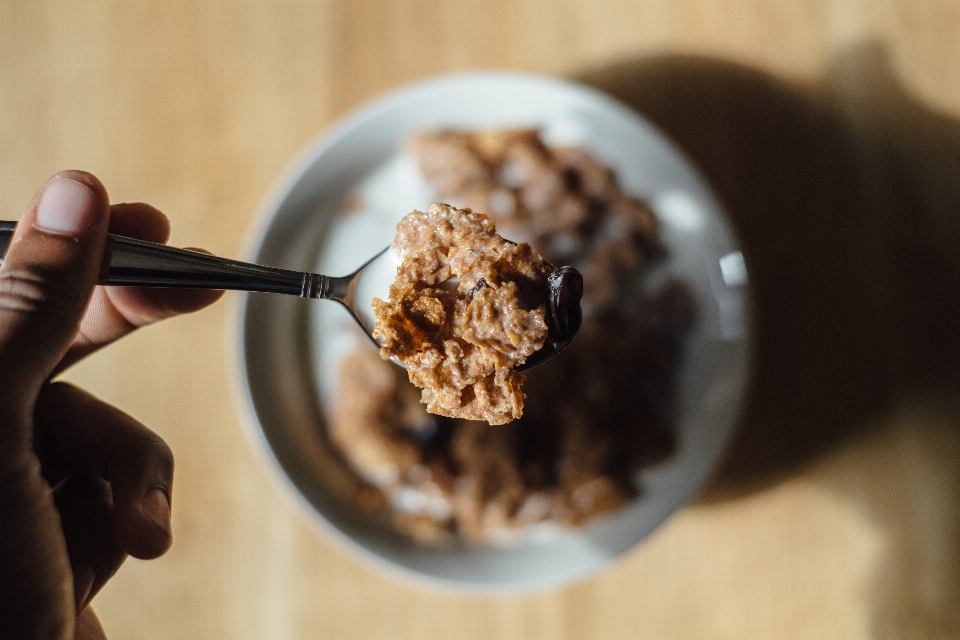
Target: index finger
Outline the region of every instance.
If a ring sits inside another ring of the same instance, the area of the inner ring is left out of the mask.
[[[56,371],[61,371],[87,355],[136,329],[173,316],[198,310],[211,304],[222,296],[224,292],[215,290],[112,286],[97,286],[81,322],[80,331]],[[111,233],[163,244],[169,237],[170,225],[166,216],[152,206],[141,203],[111,205],[109,229]]]
[[[110,483],[113,506],[113,526],[117,541],[124,552],[141,559],[155,558],[166,552],[171,545],[170,514],[174,465],[173,454],[163,439],[132,417],[77,388],[65,383],[59,382],[45,385],[38,398],[34,413],[34,450],[41,463],[43,475],[52,485],[77,473],[90,473]]]

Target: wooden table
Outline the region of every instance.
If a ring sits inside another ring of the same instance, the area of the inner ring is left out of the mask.
[[[330,547],[280,495],[245,443],[232,387],[236,373],[228,327],[236,311],[229,298],[206,311],[144,330],[71,370],[67,377],[150,424],[177,452],[173,550],[155,562],[128,561],[94,603],[111,638],[651,638],[954,638],[960,636],[960,49],[960,5],[946,0],[780,2],[417,0],[71,2],[2,0],[0,12],[0,198],[4,218],[16,218],[46,177],[62,168],[86,168],[102,178],[115,201],[146,200],[170,214],[175,245],[199,245],[223,255],[241,256],[250,224],[273,181],[302,146],[352,108],[410,80],[465,69],[515,69],[584,79],[637,107],[676,140],[714,183],[740,232],[753,273],[759,329],[757,372],[738,441],[711,489],[642,544],[597,576],[565,589],[530,596],[480,599],[427,591],[383,577]]]

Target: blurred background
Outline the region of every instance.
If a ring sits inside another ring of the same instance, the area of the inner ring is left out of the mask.
[[[597,576],[568,588],[520,597],[480,599],[427,590],[381,576],[327,544],[280,495],[245,443],[233,394],[232,295],[207,311],[148,328],[75,367],[65,376],[142,420],[166,439],[177,455],[173,549],[156,562],[129,560],[93,603],[110,638],[699,638],[960,638],[960,105],[960,4],[950,1],[639,1],[595,0],[45,1],[0,0],[0,210],[15,220],[47,177],[62,168],[85,168],[102,178],[114,202],[146,201],[166,212],[174,223],[171,243],[241,257],[255,216],[277,177],[307,143],[354,107],[404,83],[442,73],[476,69],[512,69],[572,78],[597,86],[640,111],[674,139],[713,183],[742,238],[755,289],[759,332],[756,374],[737,439],[717,477],[696,503],[675,515],[649,539]]]

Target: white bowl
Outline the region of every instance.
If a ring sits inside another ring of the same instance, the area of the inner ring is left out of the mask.
[[[331,537],[382,569],[465,590],[511,592],[561,585],[590,574],[644,538],[699,490],[716,464],[735,425],[748,376],[751,343],[746,269],[723,210],[703,178],[668,140],[634,112],[596,90],[566,81],[518,74],[478,73],[443,77],[401,89],[365,107],[316,142],[285,179],[264,212],[252,260],[266,265],[345,275],[392,240],[395,222],[405,213],[430,204],[430,192],[399,153],[412,131],[446,128],[540,127],[547,142],[582,145],[614,170],[623,189],[647,201],[662,222],[662,238],[670,254],[665,269],[686,282],[696,300],[697,322],[685,345],[679,376],[675,420],[677,451],[666,464],[642,475],[642,495],[622,510],[547,541],[531,539],[510,547],[435,549],[419,546],[343,497],[342,487],[354,480],[325,439],[323,405],[335,389],[334,367],[347,341],[339,333],[347,315],[333,303],[262,294],[244,295],[240,310],[239,345],[243,395],[250,414],[250,441],[292,492],[308,517]],[[348,196],[358,189],[366,191],[366,213],[358,218],[341,215]]]

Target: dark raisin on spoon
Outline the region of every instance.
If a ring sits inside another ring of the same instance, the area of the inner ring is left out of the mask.
[[[580,301],[583,294],[583,277],[574,267],[565,266],[554,270],[547,276],[546,305],[545,319],[548,326],[548,332],[543,346],[536,352],[529,356],[522,366],[523,370],[531,368],[554,355],[565,348],[575,336],[580,327],[582,316]]]
[[[581,318],[580,301],[583,294],[583,276],[574,268],[567,265],[551,272],[547,277],[548,294],[547,299],[548,315],[548,327],[556,340],[570,335],[571,331],[575,333],[579,326]]]

